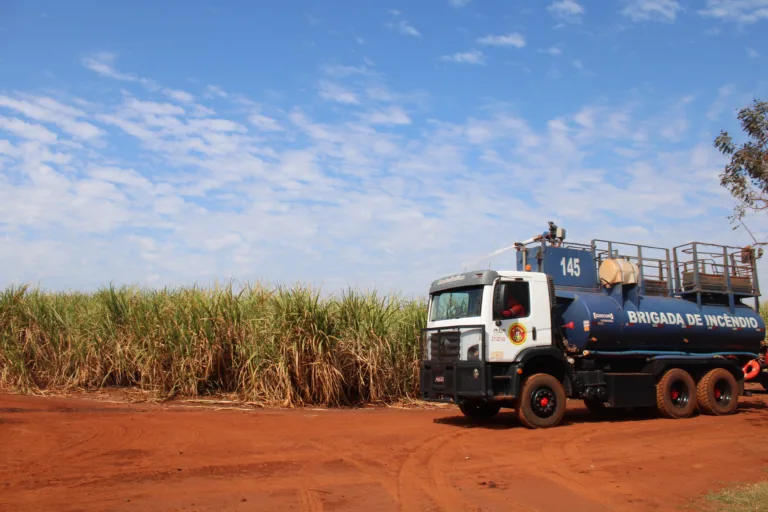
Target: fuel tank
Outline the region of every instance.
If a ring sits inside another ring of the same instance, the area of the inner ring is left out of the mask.
[[[765,322],[755,310],[738,302],[733,310],[727,305],[706,304],[699,307],[697,303],[680,298],[656,296],[636,296],[631,300],[596,291],[592,292],[558,292],[558,307],[564,327],[563,331],[568,343],[582,350],[615,351],[640,350],[665,351],[678,351],[696,353],[729,352],[759,352],[761,343],[765,336]]]

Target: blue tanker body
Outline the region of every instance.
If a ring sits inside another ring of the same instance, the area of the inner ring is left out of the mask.
[[[696,302],[679,298],[648,296],[637,296],[632,300],[624,300],[620,289],[611,295],[600,292],[557,292],[559,307],[567,341],[580,350],[601,351],[647,351],[701,353],[737,352],[758,354],[765,335],[765,325],[760,315],[750,307],[737,303],[733,309],[726,305],[703,304],[700,308]]]
[[[633,351],[703,353],[737,352],[746,357],[760,352],[766,325],[757,310],[741,302],[759,296],[755,260],[740,260],[743,255],[731,248],[694,243],[675,248],[672,255],[668,249],[595,240],[589,245],[563,243],[564,231],[560,237],[552,230],[532,239],[533,245],[518,244],[517,270],[544,272],[551,278],[557,300],[557,310],[566,342],[574,349],[604,352]],[[601,265],[607,263],[610,271],[628,272],[614,283],[605,282],[600,273]]]

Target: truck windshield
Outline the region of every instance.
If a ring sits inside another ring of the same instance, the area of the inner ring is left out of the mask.
[[[446,290],[432,295],[431,317],[429,321],[436,321],[480,316],[481,312],[483,291],[484,286],[476,286],[474,287],[469,287]]]

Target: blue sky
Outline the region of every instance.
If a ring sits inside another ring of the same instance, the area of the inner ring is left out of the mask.
[[[483,255],[544,230],[549,219],[567,228],[570,240],[602,238],[670,246],[696,239],[740,245],[752,241],[743,229],[732,230],[727,217],[734,203],[717,181],[724,162],[711,143],[721,128],[739,132],[735,110],[767,96],[768,0],[507,0],[433,0],[417,2],[78,2],[74,4],[30,0],[0,2],[0,286],[26,282],[52,289],[93,289],[111,282],[152,286],[209,284],[216,280],[313,283],[331,291],[350,286],[423,295],[434,278],[463,269],[465,261],[502,268],[514,266],[512,253],[482,260]],[[764,216],[745,220],[758,239],[768,237]]]

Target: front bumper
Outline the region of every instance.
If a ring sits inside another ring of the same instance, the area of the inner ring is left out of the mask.
[[[492,364],[479,361],[438,362],[422,359],[420,367],[420,392],[422,400],[436,402],[450,402],[459,403],[466,399],[495,400],[511,400],[516,397],[519,384],[519,377],[516,371],[518,365],[509,363],[505,364],[499,363]]]

